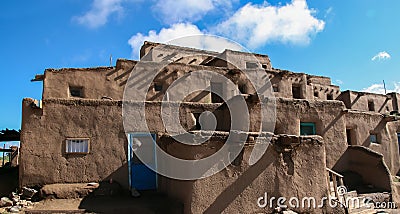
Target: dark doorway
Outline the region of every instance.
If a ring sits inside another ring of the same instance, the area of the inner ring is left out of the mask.
[[[301,94],[301,89],[300,85],[294,85],[296,84],[292,85],[292,94],[294,99],[302,99]]]
[[[211,82],[211,91],[212,91],[211,95],[211,99],[212,103],[223,103],[223,99],[221,97],[223,94],[223,87],[222,83],[218,82]]]
[[[348,145],[353,145],[352,138],[351,133],[352,135],[352,130],[350,129],[346,129],[346,133],[347,141]]]

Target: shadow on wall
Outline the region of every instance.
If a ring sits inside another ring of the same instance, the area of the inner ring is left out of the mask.
[[[338,161],[332,169],[344,175],[344,182],[349,191],[355,190],[359,193],[387,192],[391,192],[391,180],[390,173],[383,159],[383,155],[367,148],[362,146],[349,146],[345,152]]]
[[[268,158],[268,156],[264,154],[263,158],[254,165],[250,167],[230,185],[221,192],[215,200],[203,213],[220,213],[224,211],[228,206],[254,182],[254,180],[258,178],[264,171],[266,169],[275,161],[273,158]],[[272,195],[279,195],[279,182],[277,176],[274,181],[275,185]],[[272,146],[268,148],[268,154],[273,150]]]

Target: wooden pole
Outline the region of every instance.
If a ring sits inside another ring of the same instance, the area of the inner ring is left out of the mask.
[[[2,167],[4,167],[4,151],[2,154]],[[3,148],[4,150],[6,146],[4,145],[6,144],[3,144]]]

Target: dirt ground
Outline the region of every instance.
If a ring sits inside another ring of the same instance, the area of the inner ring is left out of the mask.
[[[33,208],[25,210],[25,213],[92,213],[140,213],[147,214],[170,213],[182,213],[183,207],[181,203],[170,199],[163,195],[153,192],[144,192],[140,197],[136,198],[129,196],[89,196],[82,199],[47,199],[36,203]]]

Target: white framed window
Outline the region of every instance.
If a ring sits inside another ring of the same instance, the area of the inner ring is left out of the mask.
[[[66,139],[66,153],[70,153],[85,154],[89,153],[89,139],[87,138],[70,138]]]

